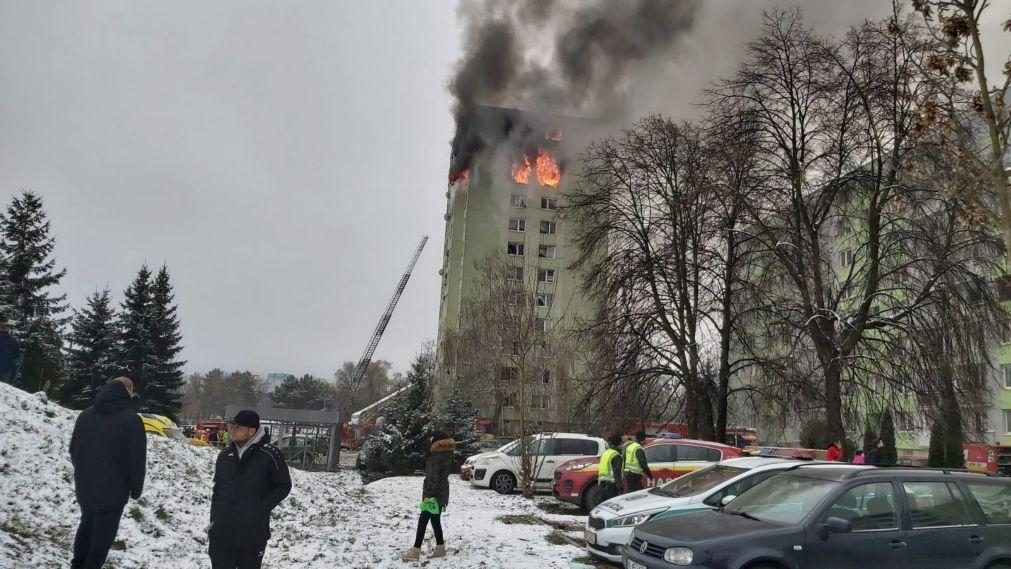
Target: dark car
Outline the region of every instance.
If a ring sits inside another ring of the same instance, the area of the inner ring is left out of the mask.
[[[1011,569],[1011,480],[975,474],[908,468],[866,468],[850,466],[805,464],[756,485],[722,509],[664,519],[638,526],[623,553],[625,569],[693,568],[724,569],[796,569],[819,568],[846,569]]]

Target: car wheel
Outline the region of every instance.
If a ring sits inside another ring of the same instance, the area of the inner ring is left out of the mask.
[[[600,488],[599,484],[594,484],[585,490],[584,490],[581,502],[581,506],[584,511],[588,513],[596,507],[600,502]]]
[[[491,478],[491,487],[500,494],[510,494],[516,489],[516,479],[512,474],[506,471],[499,471]]]

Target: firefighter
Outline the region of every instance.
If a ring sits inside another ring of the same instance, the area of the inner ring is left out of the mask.
[[[622,472],[622,456],[620,450],[622,443],[622,436],[616,432],[608,438],[609,448],[605,450],[600,460],[598,474],[599,492],[598,490],[599,502],[603,502],[621,494],[621,479],[616,479]]]
[[[646,438],[646,433],[640,430],[636,433],[634,442],[629,443],[624,452],[624,472],[625,492],[632,492],[643,489],[642,482],[642,475],[645,474],[651,482],[655,478],[649,468],[643,448],[642,443]]]

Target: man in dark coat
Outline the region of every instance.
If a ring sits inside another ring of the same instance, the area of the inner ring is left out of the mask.
[[[881,451],[884,446],[883,439],[877,438],[873,448],[869,449],[866,455],[865,464],[877,466],[882,465]]]
[[[105,385],[96,395],[93,405],[82,412],[76,421],[70,444],[70,454],[74,468],[75,490],[82,514],[74,545],[71,569],[98,569],[102,567],[116,536],[122,513],[129,498],[139,499],[143,489],[146,467],[146,438],[142,421],[133,407],[134,385],[129,378],[119,377]]]
[[[271,511],[289,494],[292,487],[289,471],[282,452],[271,444],[256,412],[243,409],[227,425],[232,442],[218,455],[214,475],[209,533],[209,553],[213,569],[260,569],[270,533],[269,523]]]
[[[21,352],[19,344],[11,335],[7,326],[7,321],[5,317],[0,316],[0,382],[9,383],[14,383]]]

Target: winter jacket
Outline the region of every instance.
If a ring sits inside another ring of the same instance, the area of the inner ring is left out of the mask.
[[[219,453],[216,464],[213,485],[211,509],[211,538],[236,545],[266,543],[270,536],[269,522],[271,511],[290,493],[292,485],[287,464],[281,451],[270,442],[262,425],[252,439],[240,448],[233,442]]]
[[[866,455],[865,463],[869,465],[874,465],[876,466],[881,464],[881,449],[878,447],[874,447],[869,450]]]
[[[856,454],[853,458],[852,463],[854,464],[861,465],[865,464],[866,458],[864,454]]]
[[[426,464],[426,473],[423,486],[423,494],[422,499],[435,498],[439,503],[441,508],[445,509],[448,504],[449,496],[449,486],[448,477],[451,472],[454,452],[456,447],[456,442],[451,438],[436,441],[432,444]]]
[[[827,448],[826,457],[826,461],[834,462],[842,460],[842,450],[834,444],[832,444]]]
[[[12,379],[14,374],[21,351],[19,344],[10,334],[7,330],[0,331],[0,380],[4,380],[8,381]]]
[[[119,382],[110,382],[98,391],[93,405],[82,412],[77,418],[72,435],[69,449],[74,469],[75,488],[78,501],[83,508],[102,510],[122,509],[130,497],[138,499],[142,493],[146,470],[146,437],[142,421],[136,412],[125,386]]]

